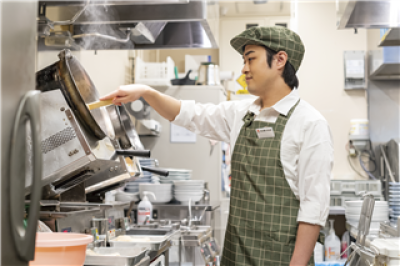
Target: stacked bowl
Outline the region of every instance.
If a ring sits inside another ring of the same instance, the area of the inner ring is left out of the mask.
[[[400,215],[400,182],[390,182],[389,185],[389,204],[391,211],[391,215],[390,213],[391,218],[391,222],[397,223],[397,220]]]
[[[204,181],[202,180],[182,180],[180,181],[174,181],[174,196],[176,200],[185,203],[189,202],[190,199],[192,203],[194,203],[199,201],[203,198],[204,194]]]
[[[371,221],[370,230],[375,231],[379,230],[380,226],[380,222],[387,221],[389,220],[389,206],[387,201],[375,201],[374,209]],[[358,227],[359,222],[360,218],[363,201],[345,201],[345,216],[347,221],[353,226]]]
[[[139,185],[139,187],[140,197],[143,198],[143,193],[144,191],[153,192],[156,197],[155,200],[152,196],[148,196],[149,201],[153,203],[167,203],[171,201],[173,197],[172,192],[172,184],[147,184],[143,183]]]
[[[175,180],[176,181],[189,180],[191,179],[192,170],[182,169],[164,169],[169,171],[169,176],[160,178],[159,182],[163,184],[173,184]]]
[[[158,178],[153,178],[153,174],[147,171],[143,171],[141,175],[137,179],[130,181],[128,181],[125,187],[125,191],[131,193],[138,193],[139,191],[139,184],[144,183],[151,183],[157,179]],[[156,159],[142,158],[144,159],[139,159],[140,165],[142,166],[155,167],[156,163]]]

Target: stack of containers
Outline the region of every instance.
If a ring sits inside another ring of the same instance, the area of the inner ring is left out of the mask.
[[[391,222],[397,223],[397,220],[400,215],[400,182],[390,182],[389,185],[389,204],[391,211],[391,215],[390,213],[391,218]]]
[[[376,201],[384,200],[381,190],[381,180],[370,180],[366,181],[364,180],[331,180],[330,199],[330,206],[341,206],[345,207],[346,201],[354,201],[361,200],[364,193],[367,192],[373,195]]]
[[[378,234],[381,222],[389,220],[389,206],[387,201],[375,201],[375,204],[373,213],[370,226],[370,235]],[[357,229],[359,221],[363,202],[364,201],[360,200],[358,201],[349,201],[345,202],[345,215],[347,222],[351,225]]]
[[[191,178],[192,170],[180,169],[164,169],[169,171],[169,176],[165,177],[163,177],[158,181],[162,184],[173,184],[175,180],[176,181],[190,180]]]
[[[138,178],[134,180],[130,181],[127,182],[125,189],[126,192],[133,193],[138,193],[139,191],[139,184],[144,183],[148,184],[153,182],[159,180],[159,178],[155,176],[154,178],[151,172],[145,171],[143,171],[141,176]],[[156,160],[147,158],[145,159],[140,159],[139,161],[141,166],[155,167],[156,165]]]
[[[203,198],[204,194],[204,184],[205,184],[204,180],[185,180],[183,181],[174,181],[174,195],[175,199],[183,203],[188,203],[190,199],[192,203],[194,203],[199,201]]]
[[[154,193],[155,197],[157,198],[150,197],[148,198],[151,203],[167,203],[171,201],[173,197],[172,192],[172,184],[149,184],[143,183],[139,185],[139,188],[140,196],[143,200],[144,193],[142,192],[146,191]]]

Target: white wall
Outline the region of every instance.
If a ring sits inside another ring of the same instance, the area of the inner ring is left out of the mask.
[[[122,85],[131,83],[131,69],[129,57],[129,51],[123,50],[105,50],[96,52],[92,51],[80,51],[80,62],[88,73],[95,85],[101,96],[117,89]]]
[[[301,97],[319,110],[328,121],[330,125],[334,140],[335,158],[335,163],[332,176],[336,179],[358,179],[359,177],[351,168],[347,160],[347,153],[345,146],[348,140],[348,134],[350,127],[350,119],[367,118],[367,103],[365,91],[345,91],[344,88],[343,52],[347,50],[360,50],[367,51],[367,32],[363,29],[358,29],[358,34],[354,34],[354,30],[336,30],[336,11],[334,2],[307,2],[309,3],[300,2],[298,5],[298,32],[305,45],[306,50],[305,57],[298,73],[300,85],[299,90]],[[359,165],[356,161],[352,163]]]

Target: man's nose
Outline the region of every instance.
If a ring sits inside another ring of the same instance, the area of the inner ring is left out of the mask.
[[[241,70],[242,74],[245,74],[249,72],[248,64],[246,62],[243,66],[242,71]]]

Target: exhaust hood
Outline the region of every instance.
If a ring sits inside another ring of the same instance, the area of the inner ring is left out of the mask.
[[[53,1],[39,1],[38,34],[38,50],[59,50],[65,48],[76,50],[82,49],[89,50],[105,50],[120,49],[124,50],[135,49],[167,49],[190,48],[218,48],[217,44],[212,32],[210,24],[218,15],[218,6],[215,1],[205,0],[153,0],[145,1],[141,0],[125,1],[98,1],[94,0],[78,1]]]
[[[354,28],[391,28],[400,27],[400,1],[396,0],[382,0],[360,1],[341,1],[337,0],[337,10],[338,20],[337,25],[339,29]]]

